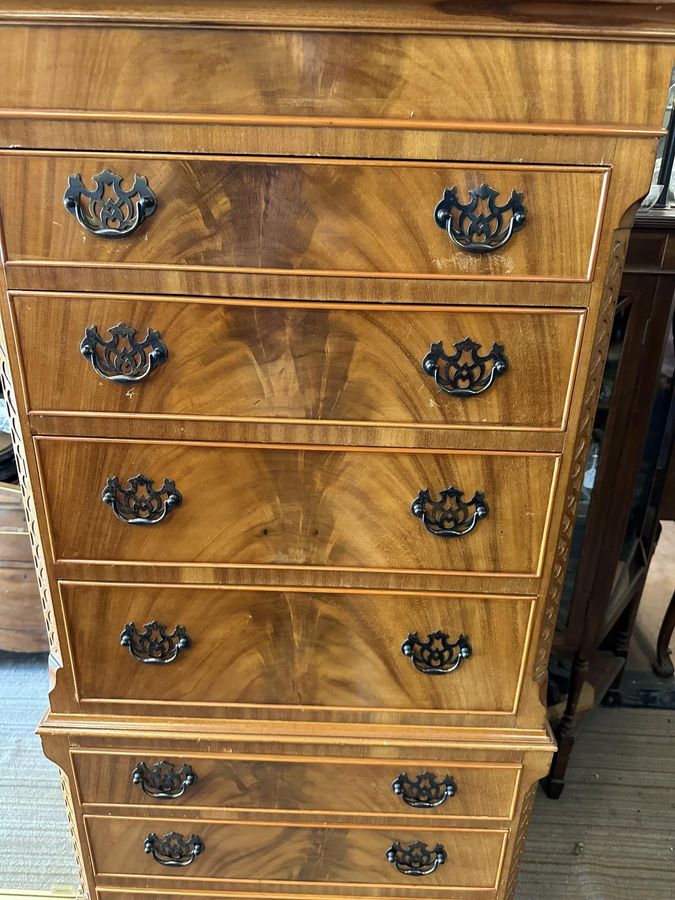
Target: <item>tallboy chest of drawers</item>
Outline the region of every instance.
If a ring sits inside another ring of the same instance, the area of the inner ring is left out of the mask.
[[[630,223],[650,180],[673,57],[673,7],[636,3],[484,4],[411,2],[58,2],[0,3],[0,197],[4,347],[2,369],[50,642],[53,678],[49,711],[40,728],[46,754],[59,765],[86,897],[106,900],[202,897],[512,899],[534,791],[555,750],[544,720],[546,666]]]

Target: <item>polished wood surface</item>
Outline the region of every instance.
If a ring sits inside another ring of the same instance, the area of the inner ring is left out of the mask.
[[[108,441],[65,440],[42,438],[36,440],[46,496],[57,501],[49,504],[50,530],[55,559],[137,561],[147,563],[202,563],[236,566],[403,570],[535,574],[540,567],[550,501],[556,483],[557,457],[550,455],[419,453],[306,448],[302,449]],[[161,523],[139,528],[121,522],[100,498],[108,478],[115,475],[124,482],[141,472],[160,487],[165,477],[174,481],[184,500]],[[420,490],[430,487],[435,496],[451,484],[464,491],[467,502],[476,491],[483,491],[490,511],[468,535],[446,539],[430,534],[410,509]],[[69,503],[55,500],[68,497]]]
[[[35,573],[28,529],[22,504],[20,488],[16,485],[0,482],[0,649],[18,652],[44,652],[48,647],[47,638]]]
[[[533,600],[345,594],[270,591],[266,592],[144,586],[130,595],[126,585],[61,585],[61,591],[78,695],[82,702],[117,699],[133,714],[132,703],[146,704],[148,696],[158,699],[168,711],[172,704],[197,704],[206,713],[224,714],[229,704],[269,707],[266,715],[284,718],[284,706],[383,708],[434,711],[435,717],[468,710],[512,712],[516,707]],[[454,642],[461,634],[467,636],[473,653],[452,673],[431,677],[418,671],[400,648],[410,633],[418,633],[421,639],[441,630]],[[131,622],[141,633],[146,622],[162,622],[170,635],[178,624],[186,629],[192,644],[166,665],[144,665],[120,645],[120,632]],[[426,714],[417,716],[421,724],[429,720]]]
[[[282,119],[291,124],[308,119],[326,126],[344,121],[387,122],[403,127],[474,124],[516,128],[525,124],[620,132],[660,129],[667,79],[662,76],[666,48],[637,46],[624,42],[537,41],[494,36],[487,47],[484,36],[343,33],[350,13],[333,3],[334,26],[340,18],[342,26],[322,35],[314,30],[320,24],[321,8],[309,15],[307,4],[282,4],[275,10],[270,2],[260,9],[284,25],[282,30],[236,30],[213,32],[204,29],[126,28],[112,40],[107,30],[85,26],[67,31],[47,24],[38,30],[17,26],[0,33],[0,109],[47,116],[156,120],[163,119],[261,121]],[[120,91],[119,46],[134,63],[134,70]],[[301,8],[312,30],[290,30],[288,17]],[[19,84],[13,76],[21,68],[28,40],[35,50],[34,65],[23,69]],[[401,3],[389,12],[392,30],[404,30]],[[631,67],[631,76],[617,92],[612,76]],[[215,13],[222,19],[248,18],[238,3],[236,13]],[[457,90],[458,72],[470,79],[471,90]],[[565,62],[565,78],[551,78],[562,58]],[[419,29],[418,9],[407,18],[414,31]],[[441,16],[453,30],[453,16],[447,5]],[[378,4],[351,4],[363,16],[364,5],[372,10]],[[154,21],[150,10],[145,21]]]
[[[177,753],[164,746],[161,754],[140,748],[135,752],[101,752],[72,749],[72,755],[80,801],[93,811],[96,806],[141,806],[146,813],[181,816],[185,814],[226,818],[233,810],[282,811],[312,815],[386,816],[391,819],[404,818],[424,822],[428,819],[511,819],[522,768],[516,764],[485,764],[454,760],[432,761],[405,760],[380,762],[323,760],[305,761],[292,757],[272,759],[262,757],[206,754],[197,751]],[[146,794],[139,785],[132,783],[131,772],[143,761],[149,769],[166,758],[178,770],[188,764],[197,778],[180,798],[161,801]],[[455,794],[434,808],[412,808],[392,790],[393,781],[405,772],[414,780],[423,771],[431,771],[440,780],[450,774],[457,787]]]
[[[41,728],[46,751],[59,767],[87,899],[181,896],[345,898],[448,896],[448,900],[513,900],[535,783],[545,772],[553,744],[543,722],[546,666],[626,242],[636,204],[648,187],[672,61],[675,20],[671,3],[476,4],[291,2],[120,4],[0,0],[0,242],[6,346],[0,361],[55,669],[48,715]],[[129,239],[108,242],[84,232],[62,206],[68,176],[79,172],[86,181],[106,166],[126,177],[144,173],[158,197],[158,211]],[[443,189],[456,184],[461,193],[483,181],[525,194],[527,225],[495,254],[461,254],[432,219]],[[84,325],[155,327],[159,311],[171,358],[142,385],[112,393],[78,354]],[[453,410],[418,367],[429,341],[505,343],[511,369],[482,396]],[[100,496],[107,477],[142,473],[155,479],[174,478],[184,500],[159,527],[136,528],[119,522]],[[140,754],[146,761],[183,758],[206,767],[191,801],[162,808],[129,798],[130,782],[119,769]],[[409,507],[420,489],[440,490],[453,483],[467,494],[484,490],[490,512],[465,539],[442,540],[428,533]],[[419,675],[399,649],[409,629],[435,629],[452,612],[476,651],[447,680]],[[455,763],[460,814],[392,809],[391,771],[417,761],[430,769]],[[127,618],[142,626],[157,610],[194,630],[195,643],[168,667],[142,666],[117,641]],[[426,880],[401,877],[386,860],[383,838],[447,843],[450,859]],[[187,871],[161,868],[142,850],[148,830],[203,832],[208,848]]]
[[[56,264],[192,267],[198,269],[268,271],[345,275],[432,276],[436,278],[531,279],[583,281],[592,278],[596,244],[609,170],[558,167],[470,166],[395,162],[270,160],[123,156],[89,157],[8,152],[0,154],[0,208],[13,210],[4,225],[5,257],[11,263],[37,261]],[[131,183],[134,172],[145,177],[157,198],[157,211],[127,238],[106,241],[84,229],[62,206],[70,175],[79,173],[89,186],[94,175],[108,167]],[[486,182],[499,192],[503,204],[514,190],[523,193],[529,219],[501,250],[489,253],[468,253],[458,248],[434,221],[434,211],[446,188],[457,187],[462,203],[469,200],[468,191]],[[42,209],[39,219],[31,213],[36,207]]]
[[[448,829],[441,826],[413,830],[390,825],[377,827],[322,827],[227,824],[202,820],[181,820],[180,827],[184,835],[198,834],[206,848],[187,869],[169,869],[160,865],[142,849],[149,832],[160,836],[179,828],[175,821],[156,817],[144,819],[85,815],[85,824],[90,841],[95,871],[102,877],[113,875],[139,875],[150,881],[154,878],[186,879],[186,887],[198,885],[202,880],[254,880],[259,890],[267,881],[317,885],[346,884],[403,886],[411,890],[409,896],[428,897],[430,888],[445,896],[454,887],[495,888],[507,831]],[[407,844],[420,840],[432,847],[441,842],[448,854],[448,862],[442,865],[415,890],[417,881],[398,873],[386,857],[387,850],[396,841]]]
[[[564,429],[585,317],[580,310],[460,307],[383,309],[371,304],[347,308],[327,304],[254,302],[108,296],[16,294],[11,298],[30,411],[96,412],[125,417],[137,415],[176,419],[300,420],[334,422],[365,422],[382,425],[419,424],[431,427]],[[121,322],[135,328],[140,341],[150,328],[160,332],[169,360],[138,385],[108,383],[94,371],[78,350],[86,328],[94,325],[103,340],[109,340],[108,328]],[[442,341],[446,354],[454,354],[454,344],[468,337],[481,345],[480,354],[487,355],[495,342],[503,346],[510,369],[481,395],[472,397],[447,396],[420,366],[432,343]],[[42,332],[59,336],[59,341],[45,342]]]
[[[107,0],[1,0],[0,14],[4,22],[96,22],[104,24],[115,22],[206,25],[222,26],[303,27],[315,31],[339,29],[343,31],[373,30],[378,32],[401,31],[465,34],[478,33],[516,35],[570,35],[596,38],[598,25],[602,23],[604,36],[646,41],[651,40],[671,41],[675,22],[675,4],[670,0],[658,3],[633,0],[611,3],[611,18],[606,3],[595,0],[557,0],[548,4],[531,0],[516,0],[504,8],[496,7],[491,0],[474,0],[469,10],[458,0],[449,0],[442,7],[434,0],[379,0],[375,3],[364,3],[359,0],[314,0],[310,6],[296,0],[241,0],[236,5],[224,4],[219,0],[190,0],[188,20],[184,4],[175,0],[147,0],[139,7],[120,6]]]
[[[5,563],[0,564],[0,612],[2,624],[0,628],[0,649],[16,652],[46,652],[48,645],[43,616],[32,562],[30,558],[26,563],[9,566]]]

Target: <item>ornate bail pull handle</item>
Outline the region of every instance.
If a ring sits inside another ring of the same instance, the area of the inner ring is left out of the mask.
[[[95,188],[90,190],[86,188],[80,174],[70,175],[64,197],[64,206],[88,232],[103,238],[113,239],[127,237],[135,231],[145,219],[154,213],[157,205],[156,197],[150,189],[146,178],[135,174],[130,190],[123,189],[121,185],[122,177],[115,174],[108,168],[93,177]]]
[[[102,492],[102,501],[111,507],[116,517],[126,524],[140,526],[156,525],[163,521],[173,509],[181,504],[182,498],[173,481],[165,479],[161,488],[155,491],[152,480],[140,474],[128,479],[128,487],[123,489],[117,476],[110,476]]]
[[[179,769],[171,762],[162,761],[155,763],[151,769],[143,762],[138,763],[132,771],[132,783],[139,785],[144,793],[153,799],[158,800],[178,799],[184,795],[187,789],[197,781],[197,776],[189,765],[185,764]]]
[[[450,775],[440,778],[433,773],[427,771],[419,773],[416,777],[411,779],[405,772],[400,774],[392,783],[393,792],[402,798],[403,802],[414,808],[434,808],[441,805],[456,794],[457,788],[455,781]]]
[[[145,853],[151,854],[157,863],[168,867],[183,867],[192,864],[197,856],[205,851],[205,846],[199,837],[193,834],[189,839],[178,833],[172,832],[160,837],[154,833],[150,833],[145,840],[144,845]]]
[[[466,636],[460,634],[456,641],[452,642],[448,634],[441,631],[428,634],[425,641],[421,640],[417,633],[411,633],[402,645],[401,649],[403,654],[411,659],[412,663],[416,670],[425,675],[445,675],[450,674],[457,670],[464,660],[472,656],[472,649]]]
[[[461,537],[471,532],[480,520],[486,516],[489,510],[483,493],[477,491],[468,503],[463,500],[463,492],[451,486],[440,492],[438,500],[432,499],[429,489],[422,490],[412,503],[411,510],[414,515],[421,519],[426,529],[435,536],[444,537]]]
[[[498,250],[508,242],[514,233],[524,227],[526,220],[526,210],[522,202],[523,194],[513,190],[506,204],[500,205],[495,202],[500,193],[484,182],[477,188],[469,190],[469,201],[463,204],[459,201],[456,187],[446,189],[442,199],[436,207],[434,216],[437,225],[448,233],[451,240],[461,250],[474,253],[484,253]]]
[[[144,631],[139,632],[134,623],[128,623],[120,634],[120,645],[128,648],[132,656],[140,662],[146,664],[168,664],[174,662],[180,653],[191,645],[191,640],[184,626],[177,625],[172,634],[167,634],[167,626],[156,621],[144,624]]]
[[[111,382],[124,384],[137,383],[148,377],[152,370],[163,363],[168,359],[168,350],[162,341],[158,331],[148,328],[145,338],[137,341],[135,329],[122,322],[108,329],[111,336],[107,341],[101,337],[95,324],[85,329],[85,335],[80,344],[80,351],[83,357],[89,360],[95,372],[104,379]]]
[[[439,866],[445,863],[447,859],[447,852],[442,844],[438,844],[433,848],[429,848],[427,844],[418,840],[407,845],[402,845],[396,840],[388,850],[386,854],[387,860],[395,865],[400,873],[409,876],[427,876],[433,874]]]
[[[483,356],[479,352],[481,345],[468,338],[454,344],[455,353],[451,355],[446,354],[442,342],[432,343],[429,351],[422,361],[422,369],[429,376],[433,378],[440,389],[448,395],[459,397],[469,397],[478,395],[490,388],[495,379],[507,371],[508,363],[502,345],[494,343],[489,353]]]

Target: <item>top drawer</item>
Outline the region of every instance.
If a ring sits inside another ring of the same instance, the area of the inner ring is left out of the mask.
[[[67,264],[137,268],[161,268],[395,278],[590,281],[609,170],[600,168],[386,162],[196,157],[87,157],[8,153],[0,156],[0,202],[11,288],[11,264]]]
[[[0,107],[8,111],[77,114],[96,123],[133,121],[199,124],[296,124],[304,122],[406,128],[469,124],[479,132],[503,124],[583,128],[601,122],[605,129],[619,126],[660,128],[672,48],[652,41],[550,39],[466,33],[478,25],[471,4],[438,3],[260,4],[213,3],[162,4],[117,4],[112,16],[121,27],[105,27],[85,21],[97,12],[88,1],[76,12],[70,3],[68,24],[29,26],[0,27]],[[506,31],[525,30],[538,15],[527,10],[506,25]],[[497,20],[502,4],[491,4],[482,29],[505,28]],[[574,25],[588,31],[602,27],[589,17],[571,14]],[[607,73],[621,73],[621,90],[607,90]],[[169,27],[184,16],[201,28]],[[123,18],[141,20],[145,27],[121,26]],[[129,128],[117,128],[117,141],[129,141]],[[232,28],[204,28],[215,20]],[[418,33],[436,26],[444,34]],[[607,13],[615,23],[621,12],[613,9]],[[22,11],[37,5],[14,3]],[[634,26],[636,13],[626,14]]]

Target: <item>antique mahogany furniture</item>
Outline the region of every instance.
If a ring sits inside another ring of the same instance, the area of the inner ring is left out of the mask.
[[[33,559],[32,550],[19,487],[14,484],[0,482],[0,650],[23,652],[46,651],[48,647]]]
[[[640,212],[631,232],[599,402],[594,421],[592,447],[586,466],[587,475],[597,466],[595,477],[587,478],[582,493],[591,495],[579,504],[569,564],[562,596],[550,666],[549,713],[558,745],[544,788],[551,797],[560,796],[578,729],[586,713],[600,702],[617,705],[623,702],[621,684],[638,609],[660,531],[659,519],[672,440],[672,378],[663,373],[665,351],[671,349],[675,288],[675,218],[660,212]]]
[[[2,308],[7,357],[2,363],[51,645],[54,681],[41,731],[46,752],[59,766],[86,893],[101,900],[221,897],[512,898],[536,783],[547,771],[554,745],[544,720],[547,662],[630,224],[649,183],[672,61],[673,18],[669,4],[512,4],[385,2],[5,2],[0,2],[0,197],[5,295]]]

